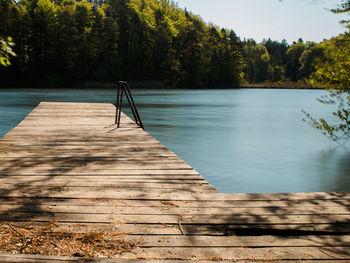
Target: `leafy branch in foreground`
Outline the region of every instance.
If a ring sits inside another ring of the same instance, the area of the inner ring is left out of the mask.
[[[334,141],[340,142],[339,141],[350,139],[350,47],[350,33],[346,33],[337,37],[322,43],[325,53],[325,60],[320,63],[316,67],[316,71],[311,75],[310,84],[317,87],[328,89],[329,94],[317,100],[321,102],[321,103],[337,105],[337,110],[332,114],[336,119],[335,123],[331,124],[322,118],[317,120],[304,111],[307,120],[303,119],[312,126],[320,130],[327,136]]]
[[[304,111],[303,112],[307,118],[307,121],[311,126],[322,131],[323,134],[327,136],[334,141],[339,142],[339,141],[348,139],[350,136],[350,125],[349,110],[340,109],[336,112],[333,112],[333,115],[337,117],[342,122],[336,125],[332,125],[328,124],[325,120],[321,118],[322,119],[317,120],[314,118],[308,113]],[[303,121],[306,121],[304,118]]]
[[[346,140],[350,138],[350,63],[350,36],[349,32],[320,44],[325,52],[325,59],[316,65],[316,71],[311,75],[310,84],[317,87],[328,89],[329,93],[320,99],[318,99],[321,103],[337,105],[337,111],[333,112],[333,114],[336,119],[335,124],[330,124],[323,118],[317,120],[304,111],[303,111],[310,125],[322,131],[327,136],[334,141],[338,142],[342,140]],[[350,10],[350,0],[342,0],[340,5],[335,9],[330,10],[335,14],[345,13],[349,14]],[[350,29],[350,20],[344,20],[340,22],[344,24]]]
[[[343,0],[339,7],[335,9],[331,9],[332,12],[336,14],[339,14],[346,13],[350,12],[350,1],[348,0]],[[350,30],[350,20],[341,20],[340,23],[343,24],[345,24]]]
[[[12,47],[14,45],[13,41],[11,37],[8,37],[7,40],[1,39],[0,37],[0,64],[3,66],[7,66],[11,65],[10,60],[10,56],[15,56],[17,55],[13,52]]]

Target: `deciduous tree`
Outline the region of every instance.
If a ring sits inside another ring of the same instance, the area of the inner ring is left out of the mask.
[[[9,37],[5,40],[0,38],[0,65],[4,66],[8,66],[11,65],[10,60],[10,56],[15,56],[15,54],[12,50],[12,46],[14,45],[13,41],[11,37]]]
[[[320,130],[331,139],[338,142],[344,140],[348,140],[350,137],[350,33],[346,33],[327,41],[323,41],[322,45],[324,52],[325,59],[316,66],[316,72],[311,75],[310,83],[315,86],[328,89],[329,94],[318,100],[323,103],[337,105],[337,110],[333,114],[336,120],[326,120],[324,117],[318,120],[314,118],[309,114],[305,112],[308,122],[314,127]],[[350,13],[350,0],[342,1],[342,3],[339,8],[332,10],[336,13]],[[349,20],[341,22],[349,25]]]

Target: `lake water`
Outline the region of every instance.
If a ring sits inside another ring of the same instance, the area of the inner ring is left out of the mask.
[[[139,109],[141,117],[147,131],[198,171],[220,191],[228,193],[243,192],[265,193],[270,192],[339,191],[350,191],[350,146],[339,145],[330,141],[318,131],[310,127],[302,121],[303,115],[300,111],[303,109],[315,116],[327,116],[332,110],[331,106],[321,104],[315,100],[327,92],[316,90],[295,90],[238,89],[234,90],[133,90],[132,92]],[[40,101],[114,102],[115,90],[22,90],[0,90],[0,138],[21,121]]]

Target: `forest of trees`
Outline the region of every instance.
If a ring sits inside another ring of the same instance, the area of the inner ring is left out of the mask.
[[[280,42],[269,39],[257,44],[253,39],[243,41],[245,63],[243,69],[245,80],[249,83],[254,83],[269,82],[273,83],[278,82],[298,82],[307,83],[311,76],[316,71],[316,67],[327,59],[326,57],[325,48],[330,41],[325,39],[322,43],[308,42],[304,43],[302,39],[300,39],[290,45],[285,41]]]
[[[0,38],[5,39],[10,36],[15,44],[12,48],[16,56],[10,57],[11,67],[1,67],[1,82],[16,85],[34,85],[65,86],[83,82],[113,82],[119,80],[152,81],[160,81],[172,87],[207,87],[239,84],[243,63],[241,42],[234,31],[207,24],[199,17],[179,8],[176,4],[168,0],[21,0],[1,0],[0,5],[0,18],[1,16]]]
[[[16,86],[69,86],[82,83],[112,83],[119,80],[162,83],[169,87],[198,87],[207,88],[236,87],[240,85],[283,83],[307,83],[319,64],[326,60],[325,48],[328,44],[327,39],[321,43],[305,42],[301,38],[290,45],[285,40],[281,42],[267,39],[259,43],[252,39],[240,40],[233,30],[222,29],[214,25],[205,23],[201,18],[186,10],[179,8],[175,2],[167,0],[3,0],[0,3],[0,13],[2,25],[0,29],[1,50],[7,50],[6,56],[2,55],[2,64],[12,66],[0,68],[1,83]],[[333,12],[342,12],[338,9]]]

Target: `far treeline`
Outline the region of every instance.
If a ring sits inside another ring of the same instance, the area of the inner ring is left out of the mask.
[[[334,48],[333,40],[318,43],[298,41],[290,45],[285,41],[280,42],[269,39],[259,43],[250,39],[241,41],[234,31],[221,28],[212,24],[205,23],[200,17],[178,7],[175,2],[167,0],[15,0],[0,0],[1,25],[0,30],[0,40],[8,39],[13,52],[6,63],[11,63],[10,67],[0,67],[1,83],[9,85],[44,86],[64,86],[82,83],[109,83],[121,80],[138,81],[143,83],[156,81],[171,87],[236,87],[241,84],[301,82],[305,81],[317,70],[317,66],[325,61],[331,53],[327,50]]]
[[[244,78],[243,82],[250,84],[255,83],[273,83],[277,84],[288,83],[297,83],[302,86],[309,85],[313,82],[308,80],[313,77],[319,67],[327,61],[334,59],[331,51],[338,49],[337,41],[344,38],[349,38],[348,34],[343,34],[329,40],[325,40],[321,43],[309,42],[305,42],[301,39],[289,45],[284,39],[282,42],[274,41],[270,39],[261,41],[263,43],[257,43],[252,39],[242,41],[244,59],[243,70]]]

